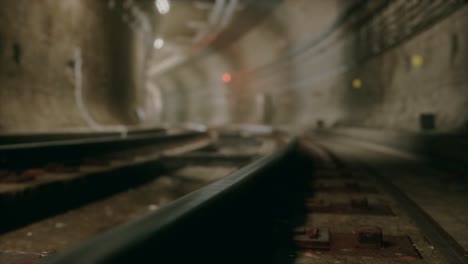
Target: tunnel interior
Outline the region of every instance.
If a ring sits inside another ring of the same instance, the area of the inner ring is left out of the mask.
[[[204,138],[197,138],[198,154],[208,157],[226,146],[261,149],[261,142],[245,140],[244,135],[277,133],[314,140],[339,154],[351,163],[372,163],[376,171],[388,174],[395,185],[404,190],[437,221],[449,223],[448,231],[468,251],[468,212],[462,205],[468,201],[467,153],[468,141],[468,8],[466,0],[75,0],[0,0],[0,180],[19,164],[33,164],[42,149],[26,156],[19,145],[14,162],[5,155],[17,143],[33,144],[59,140],[100,138],[106,150],[126,149],[133,143],[116,142],[121,139],[136,139],[139,150],[146,155],[147,132],[176,131],[194,132],[223,131],[224,136],[209,134],[227,145],[203,145]],[[95,143],[60,152],[53,146],[46,149],[40,161],[46,163],[48,153],[55,153],[57,159],[68,163],[69,156],[105,152]],[[447,173],[428,172],[414,164],[415,159]],[[444,214],[447,204],[455,206],[449,214]],[[99,158],[86,162],[95,164],[102,162]],[[0,254],[3,249],[0,235]],[[233,155],[231,148],[225,154]]]
[[[2,1],[0,40],[2,97],[0,132],[4,134],[128,130],[144,127],[171,127],[195,124],[213,127],[243,124],[268,125],[296,133],[316,128],[349,128],[417,134],[462,133],[466,131],[466,52],[465,16],[464,1],[315,1],[160,1],[53,1]]]

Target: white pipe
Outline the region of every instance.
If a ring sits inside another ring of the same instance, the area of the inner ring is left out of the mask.
[[[236,9],[238,4],[238,0],[231,0],[228,4],[221,19],[220,24],[220,28],[222,29],[226,27],[230,22]]]
[[[214,26],[220,21],[222,15],[226,0],[216,0],[215,4],[211,13],[210,12],[209,20],[208,20],[211,25]]]
[[[103,126],[99,124],[94,120],[85,106],[82,94],[82,66],[83,64],[82,59],[81,50],[78,46],[75,50],[74,55],[75,64],[74,69],[74,87],[74,91],[75,101],[79,111],[82,117],[88,125],[91,128],[96,131],[102,131],[106,129],[115,130],[121,133],[122,138],[126,137],[128,131],[126,127],[121,125],[113,126]]]
[[[101,130],[99,124],[96,123],[87,110],[82,97],[82,62],[81,49],[76,47],[74,54],[74,58],[75,62],[74,71],[75,81],[74,79],[75,89],[75,100],[78,107],[80,113],[83,118],[88,125],[90,127],[94,130]]]

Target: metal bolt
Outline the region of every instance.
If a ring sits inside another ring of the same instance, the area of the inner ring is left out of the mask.
[[[294,238],[295,244],[300,248],[306,249],[323,250],[330,250],[330,233],[328,228],[321,228],[303,227],[299,227],[294,230],[295,235]]]
[[[318,239],[320,234],[320,232],[318,228],[311,228],[307,230],[306,229],[308,237],[314,239]]]
[[[381,248],[383,245],[383,240],[382,229],[379,227],[362,227],[357,230],[358,235],[357,236],[358,247],[373,248]]]

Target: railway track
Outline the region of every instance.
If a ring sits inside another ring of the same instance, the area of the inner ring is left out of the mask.
[[[145,182],[152,178],[154,173],[163,170],[157,161],[162,154],[173,152],[184,152],[207,146],[211,143],[210,137],[206,134],[184,131],[179,133],[169,134],[158,132],[139,132],[123,138],[119,136],[105,136],[91,137],[84,139],[48,140],[41,142],[17,142],[0,146],[0,151],[2,171],[0,173],[0,207],[2,211],[7,212],[7,216],[0,219],[0,231],[5,232],[20,226],[106,196],[111,194]]]
[[[269,151],[255,155],[253,150],[261,148],[261,140],[252,137],[247,140],[239,141],[232,137],[226,140],[228,147],[207,145],[194,152],[187,151],[169,155],[159,156],[159,161],[172,170],[177,167],[206,166],[210,168],[204,174],[213,174],[213,166],[230,166],[232,173],[218,177],[180,194],[180,198],[131,220],[61,252],[42,257],[39,253],[4,253],[11,258],[21,258],[29,263],[138,263],[142,262],[175,263],[368,263],[467,263],[467,253],[444,229],[400,189],[364,164],[341,156],[330,147],[319,145],[309,139],[286,141],[275,138],[273,142],[282,141]],[[12,260],[5,263],[20,263]]]
[[[169,134],[159,133],[138,133],[137,137],[127,136],[126,138],[102,136],[96,138],[57,140],[46,140],[32,143],[22,139],[10,139],[14,144],[3,145],[1,154],[11,160],[19,151],[33,157],[43,149],[49,150],[39,158],[43,161],[6,163],[2,165],[3,173],[0,179],[0,210],[7,213],[0,220],[0,263],[23,263],[24,259],[35,259],[72,246],[97,234],[155,210],[173,200],[197,189],[221,177],[264,154],[273,150],[279,142],[275,136],[273,140],[263,137],[256,138],[227,134],[217,135],[184,131]],[[76,152],[68,154],[67,147]]]

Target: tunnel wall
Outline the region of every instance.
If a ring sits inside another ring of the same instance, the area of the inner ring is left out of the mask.
[[[467,75],[463,72],[468,66],[467,52],[468,40],[466,29],[468,22],[468,7],[464,7],[420,32],[414,32],[410,38],[363,60],[360,53],[372,47],[372,43],[380,40],[361,40],[359,31],[345,23],[333,29],[332,33],[322,38],[324,32],[345,15],[345,3],[336,2],[298,1],[285,1],[266,23],[257,27],[230,49],[240,48],[245,43],[251,45],[251,49],[243,51],[241,57],[249,53],[253,60],[262,61],[262,52],[252,47],[255,43],[259,49],[268,50],[285,40],[289,45],[270,53],[274,63],[259,71],[254,66],[249,80],[241,85],[256,90],[267,91],[271,94],[275,112],[272,123],[277,126],[302,129],[319,125],[332,126],[343,126],[410,131],[416,132],[421,130],[421,114],[431,114],[435,115],[435,131],[446,132],[464,131],[467,127],[468,90]],[[252,40],[252,35],[278,30],[278,23],[282,28],[283,33],[274,38],[263,37],[263,41]],[[395,16],[391,12],[407,2],[391,2],[391,5],[378,16]],[[321,34],[314,33],[312,26],[318,23],[322,29]],[[240,68],[252,69],[252,64],[248,62],[240,62]],[[353,88],[352,84],[353,80],[359,80],[363,85],[359,88]],[[321,5],[320,11],[323,16],[310,14]],[[412,62],[414,57],[418,57],[421,65],[417,65]]]
[[[316,120],[323,120],[326,126],[336,126],[359,127],[375,129],[408,131],[417,132],[421,131],[421,114],[435,114],[435,131],[444,132],[458,132],[466,130],[468,103],[467,76],[463,71],[468,67],[467,52],[468,36],[466,32],[468,8],[464,7],[421,32],[416,33],[402,43],[364,60],[359,57],[363,49],[371,49],[371,43],[359,39],[359,31],[337,32],[329,37],[318,47],[310,51],[314,54],[308,58],[303,58],[303,64],[294,64],[304,74],[295,76],[294,81],[300,83],[306,80],[305,87],[299,94],[310,104],[299,115],[305,124],[316,125]],[[352,87],[353,80],[360,80],[363,86],[358,89]],[[415,65],[412,61],[414,57],[422,58],[421,65]],[[389,15],[384,12],[381,16]]]
[[[285,0],[269,16],[232,43],[211,51],[207,51],[166,73],[157,80],[147,80],[144,73],[151,44],[134,25],[125,10],[124,1],[115,1],[117,6],[112,8],[108,5],[111,1],[75,0],[53,1],[4,0],[0,4],[0,128],[0,133],[104,129],[137,124],[155,125],[194,122],[215,125],[230,123],[264,123],[291,129],[304,129],[320,125],[329,127],[337,125],[381,129],[420,131],[420,114],[435,114],[436,131],[449,132],[466,130],[468,104],[467,75],[463,73],[468,63],[466,50],[468,39],[465,29],[468,22],[467,6],[394,47],[362,60],[360,52],[371,47],[360,39],[358,30],[339,23],[353,5],[364,1]],[[76,93],[77,68],[81,61],[82,103]],[[232,73],[232,81],[225,85],[220,78],[224,72]],[[417,68],[410,61],[415,54],[424,60]],[[361,89],[353,89],[351,82],[358,78],[362,83]],[[374,3],[385,1],[367,1]]]
[[[468,38],[466,31],[468,10],[466,6],[420,31],[412,32],[409,38],[364,59],[361,53],[373,49],[372,44],[380,39],[362,40],[359,28],[352,26],[353,19],[346,20],[347,15],[362,12],[360,4],[366,1],[291,1],[285,0],[272,14],[269,18],[261,22],[237,41],[217,52],[227,61],[228,69],[233,75],[233,81],[229,84],[228,105],[231,123],[265,123],[284,128],[301,130],[317,126],[341,126],[421,132],[421,115],[432,113],[435,117],[435,131],[446,132],[465,131],[468,118],[463,113],[467,111],[468,101],[467,76],[464,72],[468,62],[466,49]],[[375,12],[377,21],[396,20],[395,10],[414,8],[401,5],[409,5],[407,1],[391,2],[382,12]],[[193,69],[201,74],[192,78],[206,78],[206,74],[219,74],[204,70]],[[386,1],[367,1],[372,4],[369,8],[375,8]],[[411,62],[416,55],[423,61],[417,66]],[[352,80],[360,80],[361,87],[353,89]],[[198,121],[202,121],[206,118],[202,114],[195,114]],[[417,7],[422,8],[436,3],[428,2]],[[194,115],[184,117],[190,120]],[[181,82],[182,86],[191,84]],[[374,31],[380,31],[378,25]],[[354,6],[360,7],[353,11]],[[399,25],[404,30],[405,25]]]
[[[108,1],[82,0],[43,0],[39,1],[21,0],[0,0],[0,84],[0,133],[27,132],[25,133],[77,130],[91,130],[102,129],[110,125],[134,124],[137,120],[135,116],[135,77],[130,73],[135,64],[134,46],[142,44],[132,43],[135,33],[124,23],[126,19],[117,7],[108,7]],[[82,96],[82,106],[76,92],[76,80],[81,78]],[[81,70],[77,76],[77,68]]]
[[[399,130],[420,131],[420,114],[435,114],[436,131],[452,132],[466,130],[467,126],[468,98],[468,77],[464,71],[468,66],[468,35],[466,31],[468,23],[468,6],[400,45],[353,67],[343,79],[343,104],[346,114],[342,122],[347,125]],[[350,84],[353,77],[362,79],[363,87],[359,89],[352,89]],[[415,56],[422,58],[422,65],[416,67],[412,61]]]

